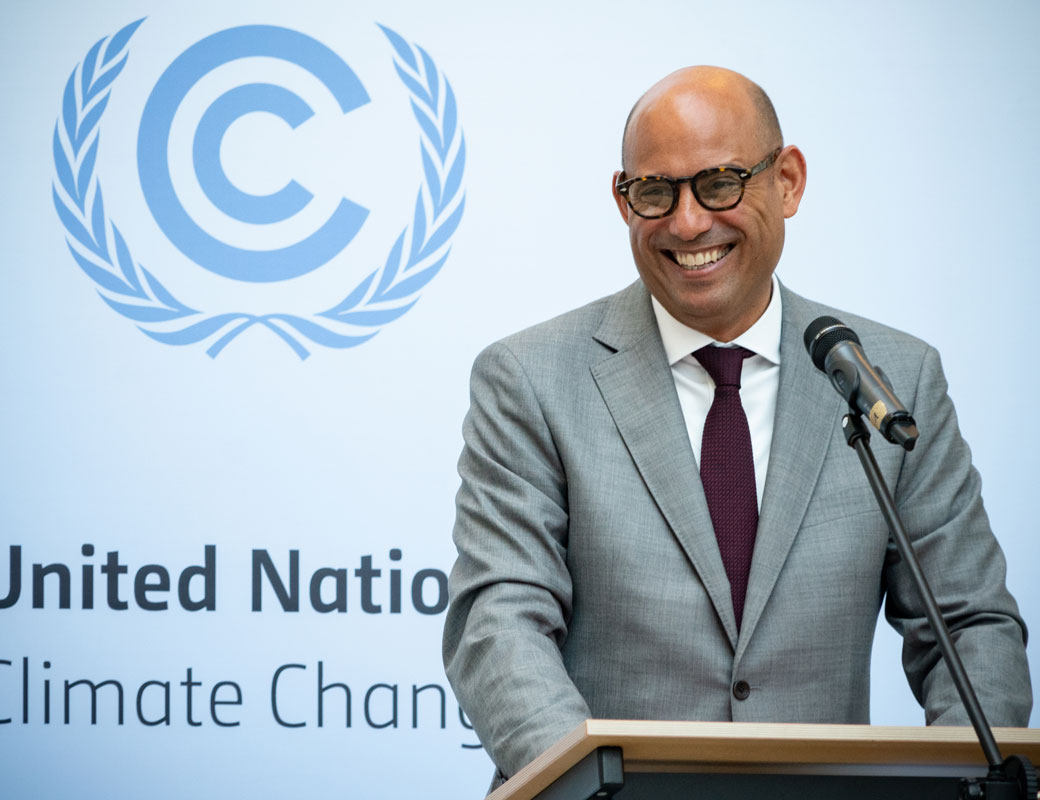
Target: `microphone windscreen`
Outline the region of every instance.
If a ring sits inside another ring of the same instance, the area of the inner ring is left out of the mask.
[[[807,351],[815,366],[821,371],[825,371],[825,360],[827,355],[836,344],[843,341],[850,341],[860,344],[857,334],[839,320],[830,316],[821,316],[808,325],[804,333],[804,343]]]

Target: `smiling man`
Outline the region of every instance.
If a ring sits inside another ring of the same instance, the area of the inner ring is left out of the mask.
[[[857,462],[838,427],[843,403],[803,351],[802,332],[818,315],[836,315],[855,329],[922,427],[914,452],[884,445],[875,451],[992,725],[1026,725],[1032,704],[1023,623],[1005,585],[1005,561],[982,508],[980,480],[959,432],[936,351],[914,337],[799,297],[782,287],[773,274],[783,250],[785,221],[796,213],[806,182],[806,161],[796,146],[785,146],[771,103],[759,86],[728,70],[699,66],[668,75],[635,103],[623,136],[623,171],[614,174],[613,194],[628,229],[640,280],[618,293],[498,342],[481,353],[474,365],[454,537],[458,550],[444,635],[445,666],[458,698],[503,777],[509,776],[588,717],[862,723],[869,721],[869,668],[874,628],[880,608],[904,638],[904,668],[929,724],[964,724],[968,721],[925,619],[924,611]]]

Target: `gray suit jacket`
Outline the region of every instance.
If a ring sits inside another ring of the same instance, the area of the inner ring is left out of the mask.
[[[742,626],[738,635],[729,589],[674,386],[647,293],[640,281],[621,292],[505,339],[483,351],[474,365],[454,535],[459,554],[452,576],[443,645],[447,675],[487,751],[506,776],[513,773],[587,717],[616,718],[868,723],[870,654],[879,607],[904,638],[904,669],[929,723],[963,724],[967,721],[906,569],[898,557],[859,464],[839,429],[844,403],[806,355],[801,339],[805,327],[820,314],[833,314],[852,326],[918,421],[922,438],[909,454],[875,436],[874,449],[992,725],[1026,725],[1032,704],[1023,623],[1005,585],[1005,562],[982,507],[979,478],[958,428],[937,353],[920,340],[864,319],[812,303],[784,289],[780,384],[770,457]],[[751,684],[747,699],[738,699],[732,688],[738,680]]]

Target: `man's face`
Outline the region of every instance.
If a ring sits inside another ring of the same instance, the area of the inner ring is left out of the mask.
[[[729,341],[749,329],[769,304],[772,274],[784,244],[784,219],[795,214],[804,187],[805,165],[798,148],[787,147],[772,166],[748,180],[741,203],[728,211],[710,211],[699,205],[688,182],[681,184],[677,207],[668,217],[647,220],[635,214],[615,189],[615,200],[629,227],[634,260],[645,285],[674,318],[721,341]],[[728,93],[717,88],[693,91],[679,87],[652,98],[633,117],[626,144],[626,176],[662,175],[672,177],[689,176],[707,168],[726,165],[749,168],[766,157],[780,142],[763,142],[750,98],[742,87]]]

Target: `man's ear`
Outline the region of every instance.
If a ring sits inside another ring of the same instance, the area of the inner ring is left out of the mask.
[[[797,211],[806,186],[807,171],[805,158],[801,151],[795,145],[789,145],[783,149],[777,158],[775,168],[783,194],[782,200],[784,217],[789,218],[795,215]]]
[[[623,171],[615,171],[613,174],[611,189],[615,202],[623,219],[627,224],[629,220],[630,209],[624,196],[619,193],[617,189],[617,183],[626,179],[625,175]]]

